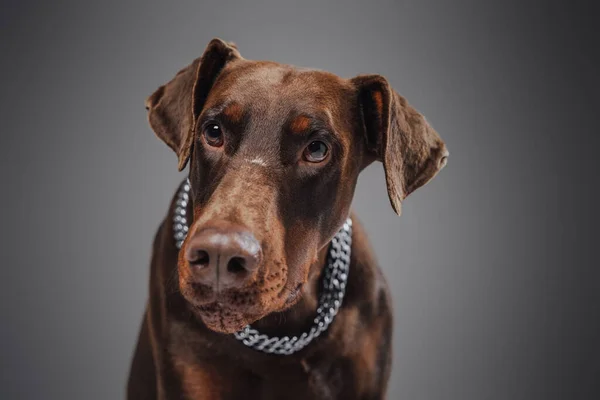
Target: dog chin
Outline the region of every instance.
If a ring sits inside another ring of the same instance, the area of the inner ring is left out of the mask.
[[[201,316],[201,318],[206,327],[211,330],[219,333],[228,334],[232,334],[241,330],[248,324],[245,322],[240,322],[232,323],[219,320],[215,320],[214,318],[205,318]]]
[[[299,301],[302,296],[303,284],[298,284],[295,289],[291,290],[286,287],[279,293],[277,300],[268,307],[260,307],[256,305],[249,307],[238,308],[225,302],[214,299],[203,302],[199,299],[198,293],[199,287],[191,290],[189,285],[183,286],[181,291],[188,304],[195,315],[208,328],[213,331],[221,333],[229,334],[237,332],[273,312],[282,312],[292,307]]]
[[[213,303],[205,306],[194,307],[194,311],[202,321],[206,327],[213,331],[227,334],[231,334],[241,330],[247,325],[259,319],[259,317],[252,317],[240,311],[230,309]]]
[[[302,295],[300,290],[294,290],[288,296],[284,302],[270,311],[265,310],[259,314],[250,314],[240,310],[236,310],[216,302],[200,306],[196,305],[192,305],[194,312],[202,321],[206,327],[213,331],[221,333],[230,334],[237,332],[249,325],[259,320],[267,315],[271,312],[280,312],[290,308],[299,301]]]

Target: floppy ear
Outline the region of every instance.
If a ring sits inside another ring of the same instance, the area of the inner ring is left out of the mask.
[[[362,75],[351,79],[357,89],[364,126],[368,151],[373,153],[377,159],[383,163],[389,198],[395,212],[400,216],[402,200],[415,190],[428,182],[445,166],[449,154],[444,143],[436,132],[419,112],[409,105],[405,99],[393,90],[385,78],[379,75]]]
[[[175,77],[165,85],[159,87],[146,101],[149,122],[156,135],[177,153],[179,160],[178,167],[180,171],[184,169],[189,158],[193,140],[196,120],[201,111],[210,90],[218,75],[228,62],[242,58],[234,44],[215,38],[208,45],[202,56],[177,73]]]

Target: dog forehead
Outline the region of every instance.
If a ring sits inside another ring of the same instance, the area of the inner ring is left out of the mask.
[[[244,60],[227,66],[217,81],[208,99],[210,103],[234,102],[244,109],[252,108],[258,111],[262,108],[276,110],[279,114],[294,110],[298,112],[323,111],[341,107],[351,89],[348,81],[333,74],[324,71],[299,67],[267,61],[250,61]]]

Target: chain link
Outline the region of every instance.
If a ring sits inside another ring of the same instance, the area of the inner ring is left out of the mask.
[[[327,264],[323,271],[321,294],[319,298],[318,306],[313,324],[309,331],[299,336],[270,337],[248,326],[233,335],[245,345],[256,350],[271,354],[288,355],[297,352],[305,347],[327,329],[337,314],[344,297],[348,277],[350,261],[352,238],[352,221],[349,217],[331,241],[328,253]],[[189,201],[190,182],[187,178],[180,186],[177,195],[173,221],[174,238],[177,248],[181,248],[188,231],[187,214],[187,205]]]

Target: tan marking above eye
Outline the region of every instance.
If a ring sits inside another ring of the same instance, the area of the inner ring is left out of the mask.
[[[309,128],[311,120],[306,116],[299,116],[294,119],[290,125],[290,129],[292,133],[301,133],[305,131]]]
[[[243,116],[243,109],[241,105],[238,103],[234,102],[230,104],[223,110],[223,114],[229,118],[232,122],[236,123],[240,122]]]

